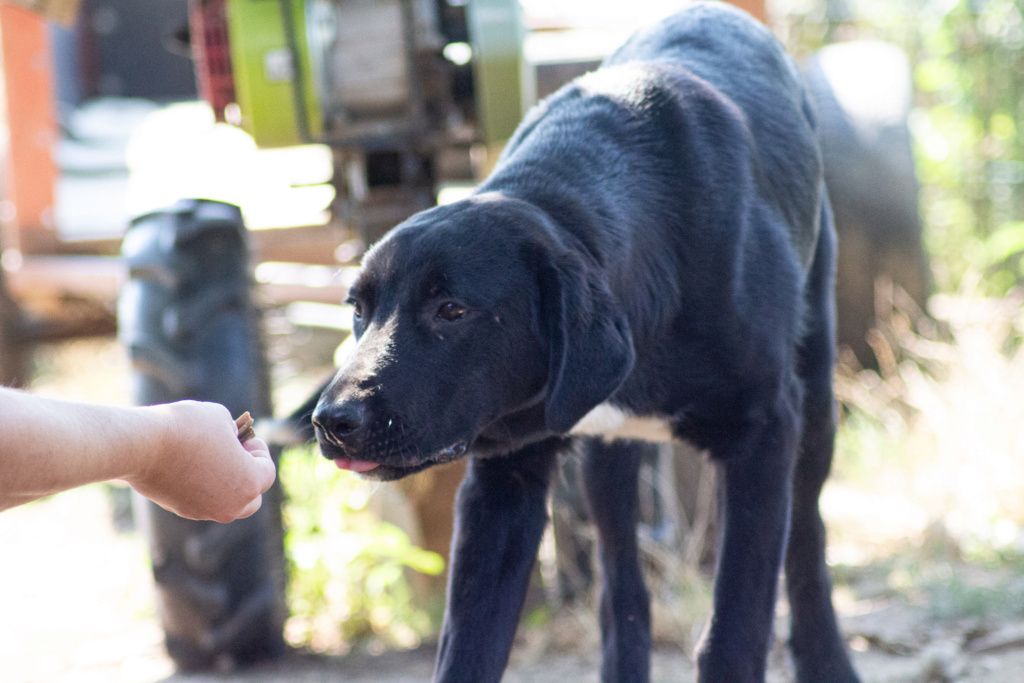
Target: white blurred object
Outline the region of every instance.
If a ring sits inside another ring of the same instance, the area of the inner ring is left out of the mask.
[[[229,125],[217,123],[209,106],[203,102],[189,102],[171,105],[150,116],[135,132],[125,152],[130,175],[128,210],[134,215],[169,206],[179,198],[196,197],[225,201],[240,206],[250,229],[326,223],[334,189],[328,184],[332,173],[331,153],[326,147],[314,146],[259,150],[248,133]]]
[[[830,45],[817,52],[817,59],[839,103],[857,127],[869,129],[891,126],[904,126],[911,106],[912,83],[909,62],[903,52],[892,44],[876,41],[856,41]]]
[[[258,149],[249,134],[233,126],[217,123],[207,102],[184,102],[163,106],[147,100],[107,98],[88,103],[70,115],[65,136],[55,152],[62,172],[57,184],[55,215],[58,228],[65,239],[120,237],[132,216],[169,207],[181,198],[207,198],[240,205],[249,229],[321,224],[327,221],[335,192],[329,183],[333,172],[330,149],[314,145],[266,150]]]

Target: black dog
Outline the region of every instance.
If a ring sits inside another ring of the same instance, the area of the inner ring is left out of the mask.
[[[534,109],[511,140],[491,178],[470,199],[415,215],[370,251],[351,294],[358,345],[321,398],[313,419],[323,453],[344,468],[389,480],[470,454],[470,468],[458,495],[447,611],[437,660],[436,681],[499,681],[507,659],[546,518],[546,497],[555,459],[572,434],[676,437],[709,450],[718,466],[722,517],[713,613],[697,655],[700,681],[761,681],[765,674],[780,568],[785,565],[792,616],[791,645],[800,681],[856,681],[836,624],[818,498],[832,459],[835,422],[832,386],[834,238],[810,107],[800,75],[773,36],[748,16],[721,4],[695,5],[634,37],[598,70],[571,83]],[[604,577],[601,611],[604,681],[646,681],[649,661],[649,601],[636,558],[636,459],[591,456],[583,466],[585,494],[598,526]]]

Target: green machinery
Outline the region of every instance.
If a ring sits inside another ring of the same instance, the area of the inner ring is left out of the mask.
[[[481,143],[492,149],[510,136],[522,116],[526,91],[522,55],[523,29],[517,0],[222,0],[218,3],[205,0],[193,14],[193,44],[200,40],[196,54],[201,86],[220,117],[244,127],[262,148],[321,142],[335,150],[336,185],[339,192],[338,213],[371,241],[407,215],[433,204],[435,187],[445,180],[472,180],[471,148]],[[217,58],[225,43],[230,59]],[[221,31],[211,18],[219,12]]]
[[[446,132],[444,123],[429,118],[453,112],[436,110],[465,107],[464,93],[457,92],[460,67],[471,66],[474,100],[484,141],[506,140],[521,118],[521,57],[522,31],[517,2],[506,0],[475,0],[468,4],[415,0],[228,0],[230,42],[236,93],[243,124],[261,146],[281,146],[315,141],[339,147],[395,136],[419,136]]]

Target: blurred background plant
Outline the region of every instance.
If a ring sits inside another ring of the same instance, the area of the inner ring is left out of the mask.
[[[376,484],[340,471],[321,457],[313,446],[288,450],[281,459],[280,476],[286,491],[284,511],[286,555],[289,567],[288,601],[290,613],[285,635],[291,645],[322,653],[343,654],[357,647],[378,654],[387,648],[414,648],[436,628],[437,617],[414,600],[409,571],[435,576],[442,572],[445,561],[435,553],[414,547],[405,531],[381,519],[367,508]]]
[[[1021,210],[1024,205],[1024,132],[1018,128],[1024,109],[1024,3],[1013,0],[776,0],[776,15],[782,19],[781,30],[795,54],[807,54],[831,42],[856,38],[885,40],[903,48],[914,67],[916,107],[909,120],[917,152],[917,167],[922,188],[921,205],[926,237],[938,289],[949,292],[965,283],[986,294],[1002,295],[1019,282],[1024,272],[1024,224]]]

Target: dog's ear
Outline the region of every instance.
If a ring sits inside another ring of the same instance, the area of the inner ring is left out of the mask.
[[[635,361],[635,351],[629,326],[625,315],[616,305],[606,284],[592,276],[588,277],[587,267],[576,257],[565,257],[548,264],[541,278],[542,312],[547,324],[550,355],[545,410],[546,425],[552,433],[565,434],[593,408],[608,398],[631,372]]]

